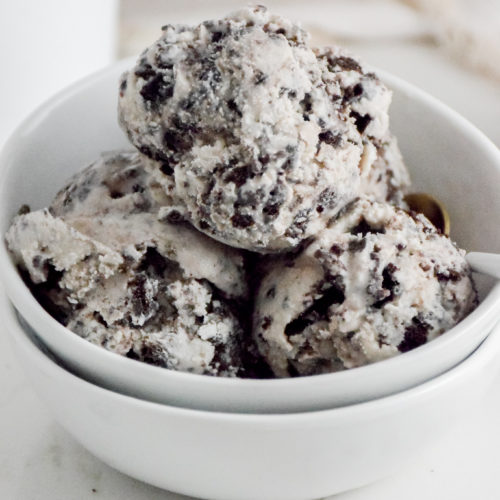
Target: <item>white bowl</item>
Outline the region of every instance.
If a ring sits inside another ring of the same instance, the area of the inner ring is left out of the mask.
[[[500,302],[500,284],[485,283],[480,306],[456,327],[432,342],[395,358],[345,372],[284,380],[250,380],[217,378],[170,371],[121,357],[89,343],[68,331],[41,308],[22,281],[3,244],[0,248],[0,275],[12,302],[47,345],[76,373],[102,386],[153,401],[190,408],[238,412],[291,412],[324,409],[381,397],[413,386],[442,373],[462,360],[484,339],[498,317]],[[492,143],[464,119],[436,100],[393,76],[382,74],[395,93],[391,111],[392,126],[413,176],[416,189],[423,189],[438,196],[449,208],[455,237],[462,247],[500,253],[500,198],[497,193],[500,182],[500,153]],[[13,215],[24,202],[38,209],[46,205],[69,176],[97,157],[100,152],[130,146],[116,123],[117,82],[120,73],[133,63],[124,61],[86,79],[59,94],[39,109],[14,133],[0,157],[0,233],[5,232]]]
[[[39,395],[59,423],[93,454],[111,466],[133,477],[169,490],[198,497],[236,500],[317,498],[364,485],[389,475],[433,445],[462,418],[477,406],[499,369],[500,327],[496,328],[470,357],[443,375],[412,389],[385,398],[347,407],[315,412],[280,415],[247,415],[189,410],[144,401],[109,391],[85,381],[60,367],[35,344],[35,338],[20,327],[12,308],[6,305],[4,319],[19,360]]]

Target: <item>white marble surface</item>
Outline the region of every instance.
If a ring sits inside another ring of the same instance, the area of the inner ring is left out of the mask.
[[[12,500],[63,500],[114,499],[175,500],[185,498],[148,486],[118,473],[90,455],[53,421],[19,370],[7,339],[0,330],[0,498]],[[500,498],[497,475],[500,468],[500,374],[486,401],[463,422],[424,456],[417,457],[412,466],[400,471],[398,475],[361,489],[336,496],[337,500],[404,500],[439,499],[468,500],[472,498],[491,500]],[[382,38],[376,40],[350,39],[345,43],[373,64],[388,70],[416,84],[438,97],[468,118],[500,146],[500,84],[460,67],[449,55],[430,44],[409,39],[398,42]]]

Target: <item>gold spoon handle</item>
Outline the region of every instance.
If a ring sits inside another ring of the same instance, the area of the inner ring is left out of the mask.
[[[405,195],[404,199],[410,209],[416,212],[421,213],[427,217],[435,227],[439,229],[444,235],[449,236],[450,232],[450,219],[447,211],[443,204],[438,199],[427,193],[413,193]]]
[[[428,193],[412,193],[405,196],[405,201],[410,209],[423,214],[445,235],[449,237],[450,227],[450,219],[447,211],[443,204],[437,199]],[[493,277],[500,280],[500,254],[477,252],[471,252],[466,255],[466,258],[473,271]]]
[[[473,271],[491,276],[495,278],[500,280],[500,254],[491,253],[475,252],[471,252],[466,255],[466,258],[470,265]]]

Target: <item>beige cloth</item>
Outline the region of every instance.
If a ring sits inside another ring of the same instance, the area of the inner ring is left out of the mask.
[[[496,79],[500,80],[500,0],[401,0],[407,4],[422,12],[434,25],[437,39],[460,60],[464,63],[483,72]]]
[[[301,22],[313,33],[316,43],[321,44],[336,41],[347,46],[365,42],[374,43],[390,41],[437,45],[453,54],[460,63],[500,81],[500,0],[265,0],[265,4],[276,12]],[[195,23],[205,19],[215,18],[251,3],[246,0],[184,0],[180,2],[176,0],[122,0],[122,7],[120,55],[124,56],[137,54],[146,46],[152,43],[160,35],[159,26],[166,23]]]

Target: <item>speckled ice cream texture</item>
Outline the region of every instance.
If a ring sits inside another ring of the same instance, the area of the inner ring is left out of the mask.
[[[115,153],[104,156],[73,178],[57,196],[49,208],[16,217],[6,236],[8,246],[16,262],[30,278],[34,292],[51,313],[71,330],[91,342],[123,355],[169,368],[196,373],[230,376],[237,375],[241,367],[240,341],[242,333],[241,325],[232,310],[232,303],[245,298],[247,292],[242,258],[237,250],[223,246],[184,224],[173,224],[157,217],[159,206],[168,202],[163,189],[157,186],[143,167],[143,161],[139,153]]]
[[[254,314],[254,336],[261,352],[277,376],[306,375],[329,372],[360,366],[391,357],[424,344],[452,327],[475,307],[477,298],[464,255],[448,238],[440,234],[423,216],[411,214],[393,206],[361,199],[348,206],[331,227],[320,233],[315,241],[299,254],[276,258],[262,282],[257,296]]]
[[[404,195],[409,192],[410,182],[409,174],[398,146],[396,138],[392,135],[388,134],[382,140],[374,139],[366,141],[361,161],[359,166],[360,178],[360,186],[358,191],[359,195],[369,198],[375,201],[385,202],[405,208]]]
[[[355,118],[345,113],[340,84],[328,69],[326,59],[318,59],[310,47],[308,35],[297,25],[269,13],[264,7],[245,9],[223,20],[205,22],[196,27],[166,26],[160,39],[143,53],[135,67],[122,78],[119,106],[120,122],[133,144],[146,155],[159,162],[158,168],[169,184],[174,178],[176,193],[185,205],[188,217],[196,227],[212,237],[234,246],[261,252],[274,252],[291,248],[314,232],[357,194],[359,179],[358,167],[363,149],[363,139],[356,126]]]
[[[370,67],[345,49],[336,46],[313,49],[324,70],[323,79],[326,85],[339,90],[339,106],[345,116],[350,116],[362,138],[363,150],[361,161],[359,165],[360,179],[358,194],[370,197],[376,201],[387,202],[402,206],[402,200],[410,185],[410,177],[399,150],[396,139],[389,131],[389,110],[392,99],[392,92],[387,88]]]

